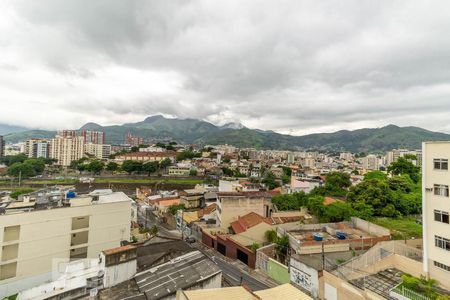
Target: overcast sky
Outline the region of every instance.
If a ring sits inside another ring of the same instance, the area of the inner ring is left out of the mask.
[[[161,114],[171,117],[204,119],[215,124],[239,122],[250,128],[269,129],[283,133],[300,134],[382,126],[390,124],[419,126],[436,131],[450,132],[450,1],[310,1],[256,0],[196,1],[71,0],[1,0],[0,5],[0,123],[48,129],[76,128],[89,121],[107,125],[139,121],[150,115]]]

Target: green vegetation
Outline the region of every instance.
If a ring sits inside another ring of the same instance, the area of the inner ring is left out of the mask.
[[[284,263],[286,259],[289,246],[289,237],[286,235],[279,237],[277,233],[274,229],[265,232],[265,238],[266,238],[268,242],[275,244],[275,253],[277,257],[277,260]]]
[[[186,159],[190,159],[198,157],[201,157],[201,153],[199,152],[195,152],[192,150],[186,150],[177,154],[176,159],[178,161],[182,161]]]
[[[14,177],[18,177],[20,176],[25,179],[31,177],[42,174],[45,168],[46,164],[52,164],[55,160],[40,158],[28,158],[22,154],[11,156],[4,157],[3,162],[9,166],[7,174]]]
[[[398,147],[415,149],[420,147],[422,140],[450,140],[450,135],[446,134],[428,131],[417,127],[400,127],[391,125],[380,128],[369,128],[350,131],[340,131],[332,133],[313,134],[302,136],[291,136],[279,134],[272,131],[253,130],[248,128],[237,129],[221,128],[205,121],[190,119],[168,119],[161,116],[153,116],[141,122],[119,126],[97,126],[96,130],[104,131],[107,138],[106,142],[111,143],[115,141],[123,140],[124,135],[128,132],[138,136],[150,136],[163,139],[168,137],[181,142],[191,144],[228,144],[240,147],[250,147],[272,149],[291,149],[297,146],[305,148],[338,151],[343,150],[353,152],[372,152],[387,151]],[[40,138],[52,138],[56,132],[46,131],[24,131],[5,135],[6,142],[13,142],[23,141],[31,137]]]
[[[277,181],[275,176],[272,172],[268,172],[263,179],[262,182],[269,190],[272,190],[280,186],[279,182]]]
[[[34,191],[34,189],[28,188],[19,188],[10,194],[10,197],[15,199],[17,200],[20,195],[26,194],[30,193]]]
[[[421,211],[421,193],[419,169],[414,166],[410,161],[400,159],[398,164],[394,163],[390,171],[392,176],[389,179],[383,172],[377,171],[370,172],[366,174],[363,181],[355,186],[351,186],[349,176],[346,174],[335,172],[327,174],[326,178],[325,185],[314,189],[311,193],[307,195],[303,192],[287,195],[281,195],[273,197],[272,202],[276,204],[279,210],[297,210],[303,207],[307,207],[310,212],[319,218],[320,222],[338,222],[343,220],[347,220],[352,216],[356,216],[368,220],[374,217],[398,218],[400,224],[402,219],[401,216],[407,216],[413,214],[419,214]],[[339,197],[346,198],[346,201],[337,201],[328,205],[323,204],[325,196]],[[412,232],[416,237],[421,236],[415,232]],[[416,178],[415,182],[411,177]]]
[[[262,246],[256,242],[254,242],[250,245],[249,249],[250,247],[250,249],[253,253],[257,253],[255,252]]]
[[[179,210],[183,210],[185,209],[185,205],[183,204],[174,204],[168,207],[168,213],[172,215],[176,215],[177,211]]]
[[[419,278],[414,277],[408,274],[404,274],[401,278],[402,278],[403,282],[397,289],[397,290],[401,291],[401,286],[405,286],[404,287],[414,291],[427,297],[433,299],[449,299],[449,296],[441,295],[437,292],[436,287],[439,283],[436,279],[427,279],[424,275]]]
[[[379,217],[371,219],[372,222],[383,227],[387,228],[391,230],[392,238],[395,239],[409,239],[413,237],[416,238],[422,238],[422,225],[416,223],[416,219],[413,217],[403,217],[393,218]]]
[[[108,171],[113,172],[117,171],[119,169],[119,165],[117,163],[110,161],[112,162],[110,162],[107,164],[105,169]]]

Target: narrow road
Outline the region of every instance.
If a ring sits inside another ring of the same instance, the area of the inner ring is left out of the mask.
[[[200,251],[214,262],[222,270],[222,274],[224,278],[230,285],[235,286],[240,286],[244,284],[254,291],[256,291],[271,288],[271,287],[264,283],[251,276],[238,267],[228,262],[224,259],[220,257],[220,254],[212,250],[209,251],[202,248],[198,243],[195,243],[190,246]]]

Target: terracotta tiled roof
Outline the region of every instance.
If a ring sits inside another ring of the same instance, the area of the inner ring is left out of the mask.
[[[200,218],[211,213],[217,209],[217,204],[215,203],[212,204],[198,211],[198,217]]]
[[[326,206],[336,202],[338,201],[342,201],[341,202],[343,201],[332,197],[325,197],[323,204]]]
[[[252,212],[240,217],[238,217],[238,220],[233,222],[230,224],[233,230],[236,234],[244,232],[248,229],[261,223],[264,222],[270,225],[272,224],[272,222],[271,218],[265,218],[254,212]]]
[[[136,248],[136,246],[132,245],[127,245],[123,246],[115,248],[104,250],[103,249],[103,253],[106,255],[109,255],[124,252]]]

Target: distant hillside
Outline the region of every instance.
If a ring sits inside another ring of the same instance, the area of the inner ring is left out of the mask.
[[[344,130],[331,133],[321,133],[302,136],[294,136],[279,134],[274,132],[247,128],[239,124],[229,124],[219,127],[205,121],[193,119],[171,119],[160,116],[151,116],[140,122],[109,126],[104,126],[94,123],[88,123],[79,130],[100,130],[106,132],[106,143],[117,144],[123,143],[125,134],[129,132],[152,141],[163,140],[172,140],[184,143],[193,143],[201,145],[210,144],[228,144],[240,147],[253,147],[261,149],[312,149],[338,151],[365,152],[378,152],[385,151],[395,148],[421,148],[421,141],[436,140],[450,140],[450,135],[431,131],[416,127],[401,127],[390,125],[380,128],[369,128],[350,131]],[[21,141],[31,137],[46,138],[54,136],[54,131],[35,130],[31,131],[18,132],[6,135],[5,139],[10,142]]]
[[[6,135],[6,134],[18,132],[25,131],[29,130],[29,129],[24,127],[18,126],[9,125],[5,124],[0,124],[0,135]]]

